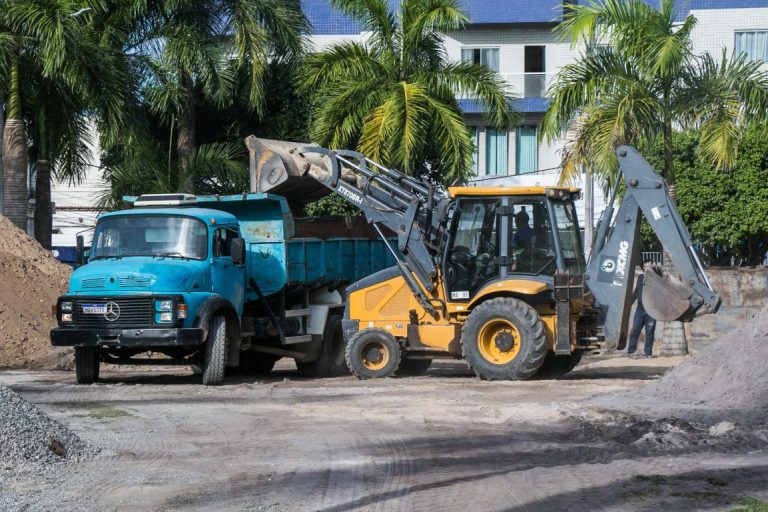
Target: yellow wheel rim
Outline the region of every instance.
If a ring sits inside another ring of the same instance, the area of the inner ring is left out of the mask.
[[[377,371],[386,367],[390,357],[388,348],[383,343],[377,342],[369,342],[363,346],[361,353],[363,366],[372,371]]]
[[[520,351],[521,339],[519,332],[515,325],[509,321],[504,319],[494,319],[485,323],[480,329],[477,342],[481,354],[485,360],[493,364],[503,365],[515,359]]]

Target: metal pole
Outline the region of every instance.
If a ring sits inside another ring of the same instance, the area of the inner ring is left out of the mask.
[[[594,236],[594,181],[591,173],[585,165],[584,170],[584,192],[585,210],[584,239],[585,259],[589,259]]]
[[[5,120],[4,115],[4,98],[0,95],[0,215],[3,215],[4,183],[3,149],[4,125]]]

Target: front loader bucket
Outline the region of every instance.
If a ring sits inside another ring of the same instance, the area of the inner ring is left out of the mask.
[[[647,267],[645,274],[641,301],[645,310],[652,318],[661,321],[691,320],[698,306],[692,303],[693,290],[682,282],[675,278],[663,272],[660,267]]]
[[[318,199],[330,193],[328,189],[319,182],[312,175],[330,173],[330,163],[320,155],[314,154],[303,155],[296,152],[299,148],[311,146],[308,144],[262,139],[250,135],[245,141],[249,154],[250,168],[251,192],[267,192],[285,196],[290,202],[304,204]]]

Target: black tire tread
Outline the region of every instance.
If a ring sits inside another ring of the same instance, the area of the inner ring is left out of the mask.
[[[345,346],[341,329],[341,323],[342,319],[341,315],[334,313],[329,313],[324,330],[321,349],[318,357],[315,361],[304,363],[296,361],[296,364],[299,374],[304,377],[311,378],[330,378],[349,375],[349,371],[345,362]]]
[[[79,384],[91,384],[98,380],[100,363],[98,347],[75,347],[75,359],[76,381]]]
[[[209,326],[208,335],[206,342],[202,378],[203,385],[220,385],[224,379],[227,350],[226,329],[226,321],[224,316],[217,315],[212,318]]]
[[[345,349],[345,359],[348,367],[352,375],[361,380],[373,378],[380,378],[392,376],[396,374],[401,363],[403,355],[399,343],[390,333],[383,329],[377,328],[366,328],[355,333],[349,340]],[[388,373],[375,377],[362,373],[357,367],[354,355],[353,354],[355,345],[363,336],[367,336],[373,333],[383,334],[384,337],[393,341],[396,350],[395,365]]]
[[[508,297],[489,299],[475,307],[462,328],[461,340],[462,356],[476,375],[484,380],[525,380],[534,376],[541,366],[548,352],[546,330],[543,323],[535,309],[523,301]],[[521,333],[522,338],[530,341],[527,357],[523,354],[523,359],[516,358],[508,364],[510,366],[499,371],[483,368],[485,361],[477,348],[476,335],[483,322],[492,317],[509,319],[516,317],[522,321],[515,325]]]

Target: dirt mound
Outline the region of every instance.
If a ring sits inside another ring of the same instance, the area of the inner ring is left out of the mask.
[[[5,386],[0,386],[0,463],[5,464],[22,465],[28,462],[50,464],[67,460],[78,461],[92,457],[96,451],[81,440],[71,431]]]
[[[51,313],[51,306],[66,289],[71,269],[57,260],[33,239],[29,237],[4,217],[0,215],[0,367],[57,368],[69,368],[72,364],[72,358],[68,350],[54,349],[50,346],[49,330],[56,325]]]
[[[665,401],[724,410],[735,409],[746,411],[754,411],[756,416],[768,409],[768,372],[765,367],[768,356],[768,305],[744,326],[729,333],[666,374],[663,378],[649,386],[644,392],[652,396]]]

